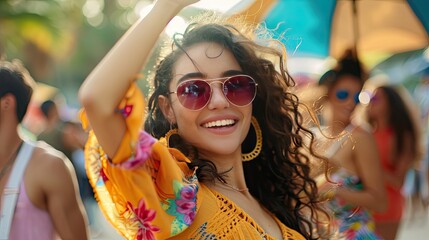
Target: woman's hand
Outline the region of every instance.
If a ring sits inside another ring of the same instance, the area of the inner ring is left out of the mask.
[[[325,182],[325,183],[319,186],[318,189],[319,199],[323,201],[324,200],[328,201],[334,198],[335,197],[339,187],[341,187],[341,184],[337,183]]]

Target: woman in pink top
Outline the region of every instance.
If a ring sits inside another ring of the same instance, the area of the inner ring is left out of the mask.
[[[401,193],[401,189],[405,178],[406,172],[411,168],[417,157],[418,153],[418,139],[415,125],[412,120],[410,112],[403,100],[395,88],[387,86],[383,86],[376,89],[369,105],[368,110],[369,123],[374,127],[373,135],[375,136],[380,155],[380,158],[383,169],[383,174],[388,197],[388,208],[382,212],[378,212],[374,215],[376,223],[376,228],[380,235],[386,240],[395,239],[401,219],[405,201]]]

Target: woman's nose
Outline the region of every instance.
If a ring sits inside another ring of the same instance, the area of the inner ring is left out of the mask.
[[[223,89],[223,85],[220,83],[212,83],[211,85],[212,89],[211,98],[208,104],[208,108],[211,109],[221,109],[229,107],[229,103],[230,104],[224,93]]]

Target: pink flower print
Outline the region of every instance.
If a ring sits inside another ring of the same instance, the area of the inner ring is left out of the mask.
[[[193,200],[196,196],[196,187],[193,185],[187,185],[182,188],[180,192],[180,196],[182,199]]]
[[[155,142],[155,140],[151,135],[144,131],[141,131],[139,135],[138,144],[137,146],[135,158],[138,159],[148,159],[151,153],[152,146]]]
[[[178,199],[180,200],[176,200],[177,210],[179,212],[183,214],[186,214],[192,211],[195,206],[195,202],[191,201],[192,200]]]
[[[183,218],[185,223],[189,225],[194,221],[195,215],[195,210],[192,211],[188,213],[184,214],[184,218]]]
[[[124,108],[120,109],[120,111],[125,118],[126,118],[131,114],[133,109],[133,105],[129,105],[127,104]]]
[[[185,224],[190,225],[193,221],[195,216],[196,206],[196,190],[195,186],[191,185],[189,185],[183,187],[180,192],[180,198],[176,200],[177,212],[178,212],[184,215],[184,220]]]
[[[148,158],[150,157],[152,146],[155,142],[155,139],[145,131],[141,131],[139,134],[139,138],[135,150],[135,155],[126,161],[118,165],[121,167],[125,169],[132,169],[140,166],[145,163]]]
[[[128,203],[129,207],[131,207],[136,215],[135,219],[131,219],[134,221],[139,221],[139,229],[137,235],[137,240],[156,240],[156,239],[153,233],[158,232],[161,228],[151,225],[151,221],[155,218],[156,214],[155,210],[147,209],[145,203],[143,199],[142,198],[139,202],[139,203],[137,208],[133,208],[131,204],[132,203]]]

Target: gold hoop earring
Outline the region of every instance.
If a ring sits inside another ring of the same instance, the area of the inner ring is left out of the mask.
[[[170,129],[165,135],[165,138],[167,146],[168,147],[170,147],[170,137],[176,134],[178,134],[178,129],[176,128],[172,128],[174,129]]]
[[[257,120],[254,116],[252,116],[251,123],[255,131],[256,137],[256,142],[255,147],[251,152],[242,154],[242,161],[250,161],[257,157],[260,153],[262,149],[262,132],[259,124]]]

